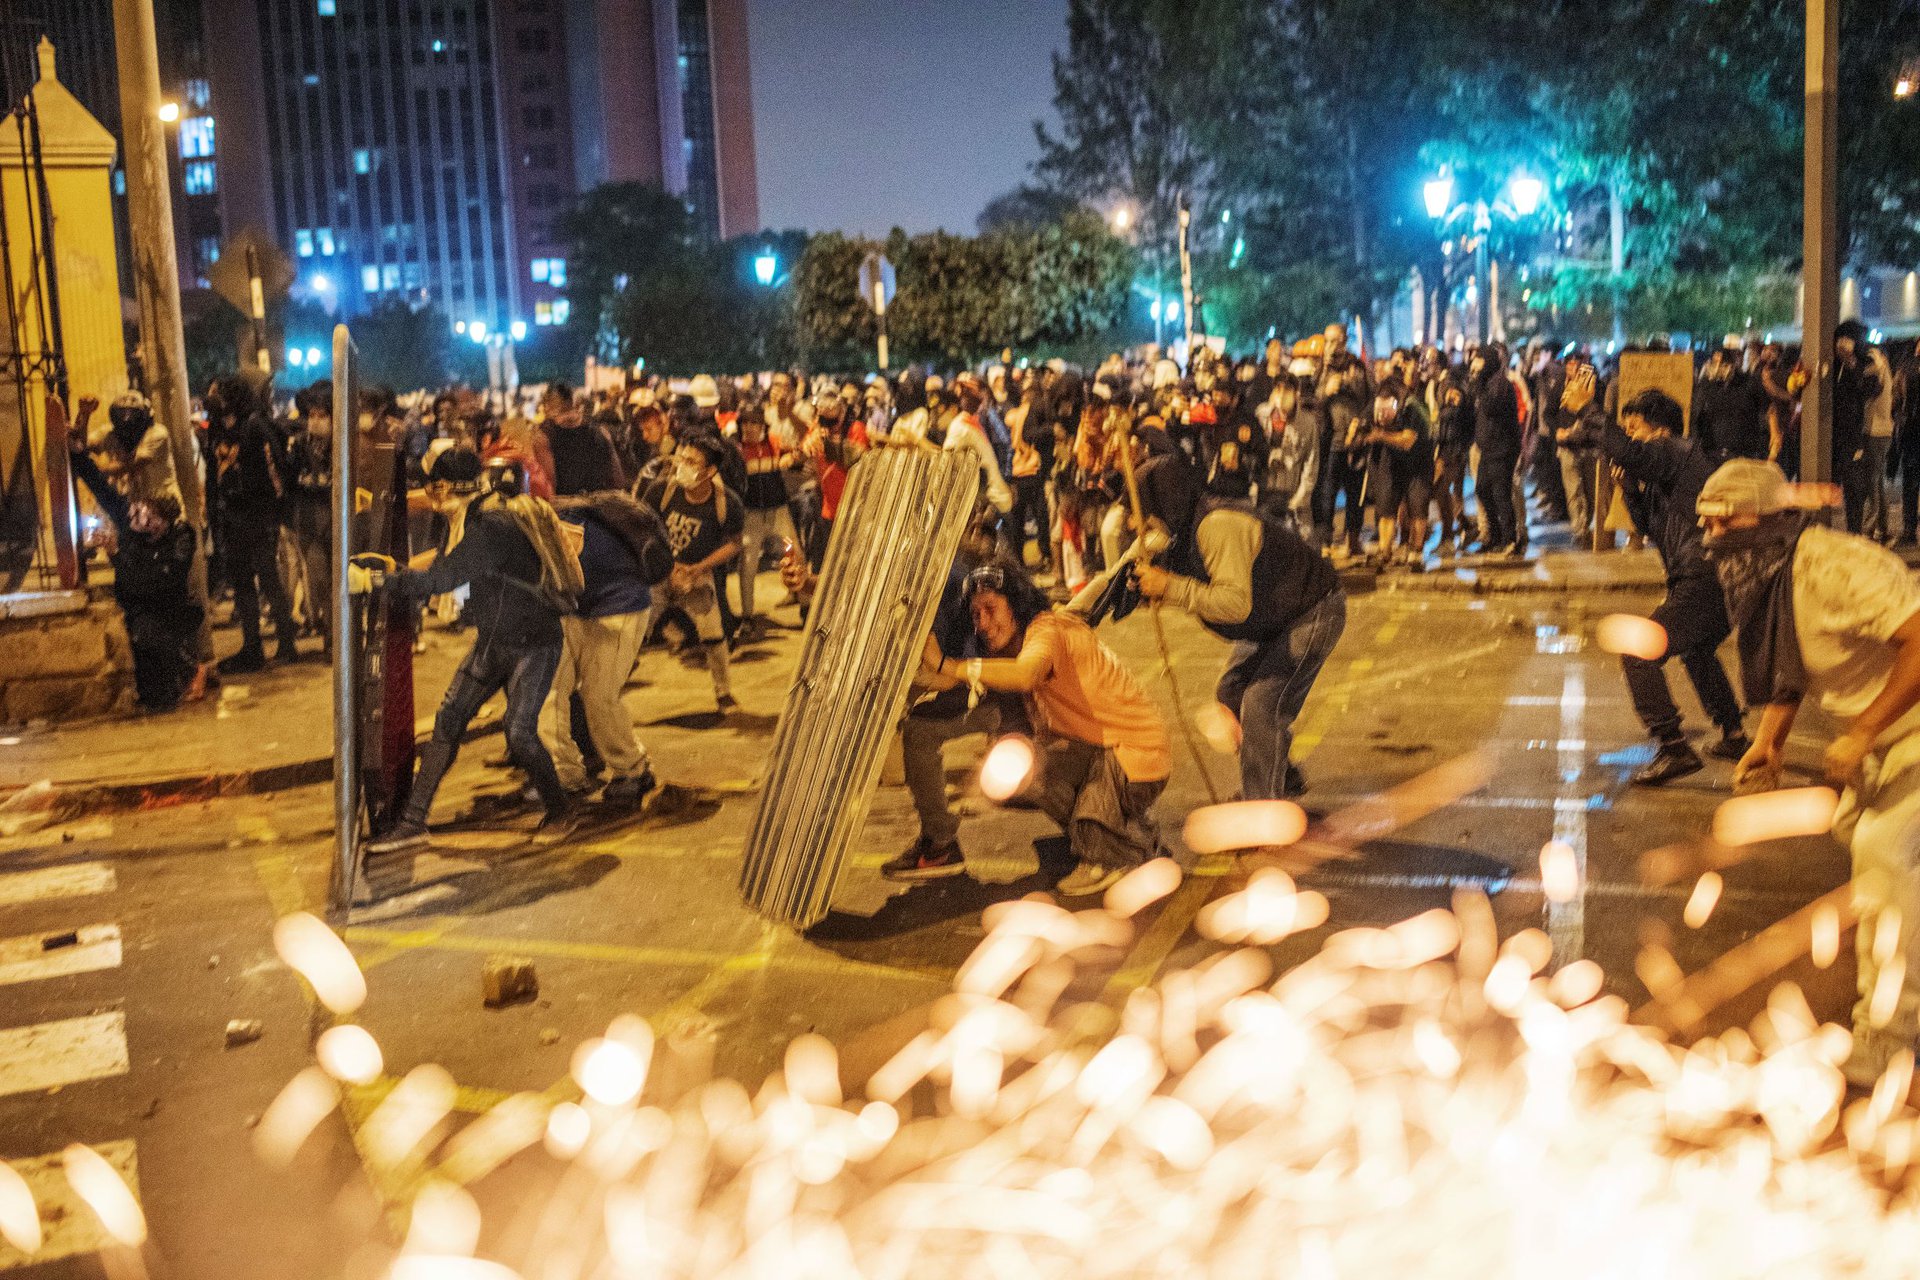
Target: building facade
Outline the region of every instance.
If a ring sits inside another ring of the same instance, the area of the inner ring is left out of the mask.
[[[759,230],[745,0],[155,0],[163,86],[180,106],[172,158],[176,231],[184,287],[203,286],[224,242],[245,227],[265,232],[296,265],[295,295],[350,317],[393,302],[439,308],[462,334],[515,333],[569,320],[567,263],[559,222],[576,195],[606,181],[644,181],[684,197],[702,233],[719,240]],[[76,95],[117,136],[120,124],[111,0],[0,0],[0,86],[13,101],[31,84],[32,46],[44,34],[54,39]]]

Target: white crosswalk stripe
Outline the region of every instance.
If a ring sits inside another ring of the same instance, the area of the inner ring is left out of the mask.
[[[125,1074],[129,1064],[123,1014],[115,1011],[0,1030],[0,1096],[46,1089]]]
[[[14,1008],[26,1009],[24,984],[37,984],[33,991],[64,992],[61,980],[120,968],[123,958],[123,936],[118,922],[102,921],[89,901],[118,890],[116,871],[107,861],[89,861],[0,873],[0,935],[9,922],[7,909],[70,901],[79,921],[49,924],[43,911],[15,924],[41,931],[0,936],[0,982]],[[0,1028],[0,1100],[127,1075],[131,1066],[124,1012],[113,1010]],[[24,1178],[38,1208],[43,1235],[42,1246],[29,1258],[0,1240],[0,1273],[97,1252],[111,1242],[99,1220],[68,1184],[60,1154],[55,1153],[7,1162]],[[94,1147],[138,1196],[135,1142],[118,1138]]]
[[[9,873],[0,876],[0,906],[15,905],[50,899],[91,895],[114,891],[117,882],[113,868],[104,862],[87,862]]]
[[[97,1217],[72,1189],[65,1176],[60,1152],[7,1162],[23,1177],[40,1211],[43,1238],[40,1249],[29,1258],[0,1240],[0,1272],[43,1264],[98,1251],[112,1242]],[[136,1146],[130,1138],[93,1144],[93,1149],[103,1156],[136,1196],[139,1192]]]
[[[0,986],[90,972],[119,967],[122,957],[120,929],[115,924],[86,925],[78,929],[0,939]]]

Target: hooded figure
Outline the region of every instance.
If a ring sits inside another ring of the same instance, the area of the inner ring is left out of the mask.
[[[1167,549],[1138,570],[1141,595],[1181,606],[1234,647],[1215,693],[1218,701],[1241,725],[1242,795],[1247,799],[1277,799],[1302,793],[1306,781],[1290,761],[1292,727],[1315,680],[1345,626],[1345,596],[1330,564],[1288,526],[1243,502],[1205,498],[1201,479],[1178,454],[1150,460],[1137,476],[1147,525],[1168,537]],[[1105,584],[1104,576],[1074,601],[1074,609],[1085,609]]]
[[[1481,453],[1475,480],[1485,526],[1483,549],[1496,554],[1516,552],[1520,539],[1517,509],[1513,499],[1514,478],[1521,451],[1523,425],[1517,394],[1507,374],[1507,351],[1500,343],[1490,343],[1476,349],[1469,363],[1469,389],[1475,416],[1474,443]]]

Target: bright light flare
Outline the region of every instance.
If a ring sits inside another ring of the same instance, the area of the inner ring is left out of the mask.
[[[1010,735],[997,740],[992,746],[983,761],[980,772],[981,791],[987,798],[997,803],[1006,801],[1025,789],[1035,772],[1037,757],[1032,743],[1022,736]]]
[[[37,1207],[31,1189],[26,1181],[10,1164],[0,1160],[0,1237],[19,1253],[30,1257],[39,1251],[43,1243],[43,1234]]]
[[[1722,894],[1724,886],[1723,879],[1717,872],[1709,871],[1700,876],[1683,910],[1683,920],[1690,928],[1699,929],[1705,925]]]
[[[1238,719],[1230,709],[1219,703],[1212,703],[1195,713],[1195,725],[1204,740],[1212,750],[1223,755],[1231,755],[1239,752],[1242,742],[1242,729]]]
[[[624,1015],[611,1026],[606,1037],[583,1043],[572,1058],[572,1074],[588,1097],[603,1105],[616,1107],[630,1105],[645,1087],[653,1046],[652,1028],[643,1020]]]
[[[390,1280],[522,1280],[521,1273],[497,1262],[469,1257],[422,1255],[404,1255],[396,1260],[388,1275]]]
[[[110,1236],[119,1243],[130,1248],[139,1248],[148,1237],[146,1219],[133,1193],[109,1161],[91,1148],[81,1144],[72,1144],[62,1151],[62,1162],[67,1180],[75,1192],[92,1210]]]
[[[255,1151],[270,1167],[284,1167],[289,1164],[315,1128],[337,1105],[339,1097],[337,1086],[322,1068],[316,1066],[305,1069],[288,1082],[263,1114],[254,1134]]]
[[[375,1038],[362,1027],[354,1024],[341,1024],[330,1028],[321,1034],[315,1045],[316,1058],[324,1070],[336,1079],[349,1084],[362,1085],[369,1083],[380,1075],[384,1065],[383,1055]]]
[[[1550,841],[1542,847],[1540,855],[1540,870],[1543,895],[1552,903],[1566,903],[1572,901],[1580,891],[1578,858],[1575,849],[1561,841]]]
[[[367,993],[365,980],[349,948],[324,922],[310,913],[298,912],[282,917],[275,925],[273,934],[276,951],[285,963],[304,977],[321,1003],[338,1016],[350,1015],[364,1003]]]
[[[406,1254],[469,1257],[478,1246],[483,1223],[481,1210],[471,1195],[462,1188],[435,1178],[427,1182],[415,1199],[403,1249]]]
[[[1171,894],[1181,884],[1182,872],[1173,858],[1160,857],[1152,859],[1131,871],[1106,891],[1104,905],[1107,912],[1122,919],[1130,918],[1150,904]]]
[[[1284,800],[1255,800],[1233,802],[1199,808],[1189,814],[1184,827],[1184,839],[1190,849],[1197,854],[1213,854],[1254,848],[1292,845],[1305,834],[1308,824],[1307,816],[1298,804]]]
[[[1817,969],[1829,968],[1838,959],[1841,933],[1838,909],[1831,904],[1822,904],[1815,912],[1811,920],[1809,950],[1810,959]]]
[[[1805,787],[1732,798],[1721,804],[1715,814],[1712,829],[1713,838],[1722,845],[1743,846],[1766,841],[1824,834],[1830,829],[1838,803],[1838,794],[1828,787]]]
[[[1609,653],[1633,657],[1652,662],[1661,660],[1668,652],[1669,638],[1663,626],[1651,618],[1617,612],[1602,618],[1595,627],[1595,639],[1600,648]]]
[[[555,1106],[548,1116],[545,1131],[545,1147],[555,1158],[564,1160],[573,1158],[584,1148],[592,1133],[592,1119],[586,1109],[573,1102],[563,1102]]]

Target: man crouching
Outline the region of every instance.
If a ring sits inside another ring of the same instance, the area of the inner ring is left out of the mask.
[[[1165,786],[1172,767],[1165,728],[1155,707],[1119,660],[1078,617],[1052,611],[1046,598],[1016,565],[998,561],[972,571],[964,582],[963,597],[985,658],[948,659],[930,642],[915,682],[938,691],[964,684],[977,695],[988,690],[1024,694],[1037,742],[1037,774],[1026,783],[1025,795],[1065,830],[1078,865],[1055,889],[1064,897],[1099,894],[1134,867],[1164,852],[1149,811]]]

